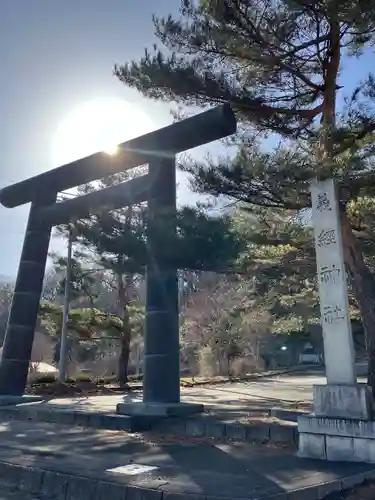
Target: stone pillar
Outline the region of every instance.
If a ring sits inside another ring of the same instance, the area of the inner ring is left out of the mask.
[[[146,278],[146,322],[144,346],[144,358],[143,401],[147,403],[180,403],[179,330],[179,309],[177,269],[170,267],[163,257],[164,243],[158,232],[158,226],[157,217],[164,212],[172,217],[176,215],[176,174],[175,157],[155,159],[149,166],[149,174],[151,182],[148,201],[148,207],[150,216],[148,224],[148,245],[149,257],[151,262],[147,269]],[[157,219],[153,225],[153,218]]]
[[[40,297],[42,290],[51,232],[51,225],[39,221],[37,210],[56,201],[56,193],[32,204],[30,210],[12,302],[7,325],[0,365],[0,396],[21,396],[24,392],[26,386],[36,323],[39,307]]]
[[[316,181],[311,184],[312,218],[313,222],[320,303],[321,321],[323,336],[325,361],[327,381],[329,385],[352,385],[356,383],[355,360],[349,310],[346,273],[344,261],[339,209],[334,179],[329,179],[324,181]]]
[[[367,385],[357,384],[355,360],[348,301],[347,278],[344,261],[338,198],[333,178],[322,181],[314,181],[311,185],[312,217],[313,220],[320,302],[321,321],[323,336],[327,385],[314,385],[313,390],[313,414],[309,416],[302,416],[298,418],[299,438],[299,456],[332,460],[363,461],[365,456],[375,456],[375,433],[369,446],[361,432],[359,422],[371,420],[373,413],[373,400],[371,390]],[[369,452],[370,447],[374,452]]]
[[[180,369],[179,326],[179,301],[177,269],[171,266],[165,257],[165,243],[160,236],[160,224],[157,220],[158,215],[165,213],[173,217],[176,213],[176,174],[175,157],[157,157],[149,163],[150,188],[148,198],[149,219],[148,224],[148,248],[150,263],[147,269],[146,278],[146,323],[144,345],[143,372],[143,403],[120,403],[117,407],[117,412],[122,414],[159,417],[164,416],[179,416],[203,411],[203,406],[199,404],[186,404],[180,402]]]

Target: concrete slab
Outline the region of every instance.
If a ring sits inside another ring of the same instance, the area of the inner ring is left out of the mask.
[[[174,403],[153,403],[136,402],[132,403],[119,403],[117,406],[117,413],[122,415],[135,416],[164,417],[184,417],[203,412],[204,408],[202,404],[184,402]]]
[[[18,396],[0,395],[0,407],[3,406],[10,406],[14,405],[32,403],[41,401],[44,399],[40,396],[26,395]]]
[[[80,500],[84,498],[102,500],[107,485],[115,500],[134,497],[150,500],[160,500],[165,497],[194,495],[199,498],[216,499],[220,497],[250,499],[271,498],[276,495],[278,499],[304,498],[306,491],[310,498],[318,498],[321,492],[328,493],[363,482],[365,478],[375,477],[375,467],[362,464],[343,464],[301,459],[286,450],[252,445],[247,443],[220,444],[209,441],[186,440],[182,442],[152,439],[146,434],[133,437],[124,432],[80,429],[55,424],[19,422],[12,421],[0,425],[0,479],[18,485],[21,477],[27,477],[23,487],[35,490],[39,487],[43,497],[59,499]],[[119,472],[131,464],[135,465],[129,469],[139,468],[139,474],[130,475]]]

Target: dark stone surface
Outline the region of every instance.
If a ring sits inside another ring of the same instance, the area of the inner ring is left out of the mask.
[[[246,437],[247,441],[258,441],[264,442],[269,440],[270,438],[270,426],[266,424],[260,425],[255,424],[253,425],[247,425],[246,428]]]
[[[98,428],[114,430],[122,430],[130,432],[136,432],[142,430],[148,430],[150,427],[150,419],[142,417],[134,417],[96,412],[80,411],[62,409],[48,408],[38,405],[21,405],[15,406],[0,407],[0,421],[4,421],[12,419],[24,421],[25,420],[76,426]]]
[[[162,491],[154,490],[156,489],[138,488],[127,488],[127,491],[126,500],[161,500],[162,498]]]
[[[55,422],[58,423],[67,425],[71,425],[75,423],[76,418],[75,413],[67,411],[62,411],[51,415],[51,418],[56,417]],[[49,412],[50,414],[53,412]]]
[[[88,426],[89,424],[89,420],[90,420],[89,416],[86,412],[82,412],[76,411],[78,412],[74,412],[74,423],[75,425],[84,426]]]
[[[37,318],[39,307],[40,296],[42,289],[51,231],[51,226],[40,221],[37,215],[37,211],[40,207],[49,205],[55,201],[56,193],[50,194],[40,194],[39,200],[31,205],[17,277],[4,342],[0,367],[0,395],[22,395],[25,389]]]
[[[363,472],[358,472],[360,473],[349,475],[351,476],[343,477],[341,480],[341,487],[344,489],[352,488],[358,484],[360,484],[364,481],[364,477]]]
[[[0,407],[3,406],[11,406],[19,404],[36,402],[38,401],[42,401],[43,398],[39,396],[30,396],[26,395],[16,396],[2,395],[4,396],[0,396]]]
[[[163,500],[181,500],[185,498],[186,498],[186,496],[180,493],[176,493],[165,491],[163,493]],[[196,494],[189,494],[188,500],[206,500],[205,496],[204,495]]]
[[[319,485],[316,497],[320,499],[334,492],[339,492],[343,489],[346,489],[343,485],[340,479],[335,481],[332,481],[328,483],[320,485]]]
[[[160,237],[158,216],[163,212],[167,211],[168,215],[172,217],[176,214],[176,173],[175,158],[162,158],[152,159],[149,165],[150,189],[148,196],[149,219],[148,224],[148,236],[149,264],[146,275],[146,316],[144,360],[143,399],[144,403],[179,403],[180,397],[179,310],[177,269],[168,267],[164,259],[165,249],[165,243]]]
[[[71,477],[67,485],[67,488],[65,500],[74,500],[83,498],[90,499],[94,498],[96,491],[97,482],[90,478],[76,477]]]
[[[236,132],[236,118],[229,105],[224,105],[204,112],[179,122],[126,142],[120,145],[118,153],[112,157],[102,152],[97,153],[4,188],[0,192],[0,202],[9,209],[38,199],[46,192],[59,192],[116,173],[147,163],[155,154],[162,156],[174,156],[179,153],[225,137]]]
[[[293,436],[293,440],[296,447],[297,448],[298,448],[299,442],[299,436],[298,427],[295,427],[294,429]]]
[[[169,418],[167,419],[163,419],[158,422],[154,427],[154,429],[162,434],[165,433],[171,433],[175,435],[184,436],[186,435],[186,419]]]
[[[238,423],[234,423],[232,424],[227,424],[226,427],[226,436],[227,438],[236,440],[245,441],[246,439],[246,427],[243,425]]]
[[[270,440],[276,442],[285,442],[294,443],[294,427],[286,425],[282,425],[275,423],[274,424],[270,424]]]
[[[29,420],[62,424],[73,424],[77,426],[99,428],[113,430],[124,430],[128,432],[137,432],[146,431],[150,429],[161,435],[168,435],[180,437],[202,437],[222,439],[230,439],[238,441],[261,442],[272,441],[289,444],[293,446],[298,445],[298,431],[297,426],[279,423],[260,423],[254,424],[226,423],[204,414],[198,416],[183,418],[157,418],[140,415],[129,416],[106,413],[49,408],[37,405],[22,405],[15,407],[0,408],[0,421],[11,419]]]
[[[201,437],[205,436],[205,422],[201,419],[187,419],[186,422],[186,436],[189,437]]]
[[[273,417],[294,422],[297,422],[300,415],[305,415],[306,413],[307,412],[289,410],[281,409],[275,408],[277,409],[271,409],[269,413],[271,417]]]
[[[52,499],[57,500],[65,500],[68,484],[70,478],[69,475],[57,473],[53,471],[45,470],[43,474],[42,487],[41,485],[40,495],[42,498],[48,500]]]
[[[142,202],[147,198],[147,194],[149,187],[149,179],[146,174],[123,183],[106,188],[68,200],[62,203],[57,203],[45,208],[39,210],[38,216],[50,224],[56,225],[69,223],[73,213],[76,218],[83,218],[90,214],[93,209],[103,206],[113,209],[118,209],[128,205],[133,205]]]
[[[206,422],[205,427],[205,435],[210,438],[224,439],[226,436],[226,426],[224,423],[216,422]]]
[[[18,478],[18,485],[19,489],[32,493],[32,494],[37,493],[40,491],[42,485],[43,475],[40,469],[33,468],[29,468],[20,470],[19,467]]]
[[[106,481],[98,481],[96,487],[95,496],[95,500],[126,500],[127,489],[124,486]]]
[[[102,417],[104,415],[98,412],[93,412],[89,417],[88,423],[89,427],[100,428],[106,427],[104,425],[105,422]]]

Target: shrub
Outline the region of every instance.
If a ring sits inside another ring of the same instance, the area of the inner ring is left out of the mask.
[[[30,378],[30,383],[34,385],[53,383],[57,381],[57,376],[53,374],[33,374]]]
[[[249,356],[244,357],[236,357],[230,364],[230,371],[232,376],[237,377],[243,376],[257,371],[257,364],[253,357]]]
[[[203,377],[209,377],[214,375],[216,371],[216,366],[215,357],[213,352],[210,346],[203,346],[199,351],[198,361],[199,367],[199,375]]]
[[[83,374],[79,373],[74,376],[74,377],[67,379],[68,384],[69,383],[86,382],[94,382],[94,378],[91,376],[87,374],[81,373]]]

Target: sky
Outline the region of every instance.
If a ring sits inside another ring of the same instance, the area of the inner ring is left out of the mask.
[[[143,50],[154,42],[152,17],[156,4],[158,13],[166,14],[178,11],[179,0],[160,0],[156,3],[149,0],[74,0],[59,1],[43,0],[2,0],[0,4],[0,60],[1,66],[0,89],[0,148],[1,154],[0,187],[55,167],[57,159],[53,147],[56,131],[69,113],[86,102],[96,99],[122,99],[131,103],[152,118],[153,130],[172,122],[168,105],[147,102],[135,91],[128,89],[112,75],[114,64],[138,58],[143,54]],[[10,210],[0,207],[0,230],[2,244],[0,263],[0,274],[15,276],[17,269],[29,206]]]
[[[125,0],[0,0],[0,60],[1,66],[0,89],[0,148],[1,154],[0,187],[53,168],[74,152],[71,148],[75,135],[79,136],[80,130],[74,131],[66,119],[91,100],[118,99],[129,102],[143,116],[149,117],[148,126],[154,129],[171,123],[170,105],[150,102],[120,83],[112,74],[114,64],[141,58],[145,47],[151,47],[155,40],[153,32],[152,13],[160,15],[178,12],[179,0],[139,0],[135,1]],[[0,208],[0,232],[1,236],[0,275],[15,277],[19,260],[28,210],[28,205],[15,209]],[[345,69],[342,81],[348,89],[352,88],[359,76],[370,70],[374,62],[373,56],[368,56],[359,62],[353,60]],[[60,135],[56,150],[56,137],[64,122],[69,134]],[[190,197],[187,187],[183,184],[180,193],[183,199]],[[128,139],[133,127],[129,125],[123,140]]]

